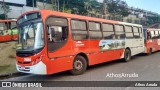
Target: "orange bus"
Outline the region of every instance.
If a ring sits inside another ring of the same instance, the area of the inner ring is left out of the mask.
[[[17,31],[18,33],[16,25],[16,21],[12,20],[0,20],[0,42],[9,41],[13,40],[17,40],[18,36],[18,34]]]
[[[131,56],[141,53],[145,51],[144,43],[143,30],[142,25],[121,22],[96,18],[83,16],[64,13],[60,12],[45,10],[41,10],[39,11],[31,11],[24,14],[20,16],[17,22],[19,30],[19,44],[16,51],[16,61],[17,59],[16,67],[19,72],[38,74],[52,74],[64,71],[70,70],[71,73],[75,75],[82,74],[87,68],[89,66],[110,61],[118,59],[122,59],[125,61],[129,61],[131,58]]]
[[[145,46],[146,50],[144,51],[149,55],[153,53],[151,52],[159,51],[160,49],[160,29],[148,28],[146,29],[144,29],[145,42]]]

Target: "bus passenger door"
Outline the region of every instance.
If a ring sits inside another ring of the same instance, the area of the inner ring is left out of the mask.
[[[47,23],[47,32],[46,30],[47,35],[48,43],[47,41],[48,49],[48,56],[50,59],[54,59],[56,58],[60,59],[65,57],[67,58],[71,56],[72,55],[71,52],[72,43],[70,39],[69,41],[69,32],[67,19],[54,17],[49,17],[47,20],[46,25]]]

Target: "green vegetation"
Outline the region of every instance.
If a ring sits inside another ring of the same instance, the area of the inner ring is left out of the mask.
[[[145,26],[149,26],[154,24],[158,22],[160,22],[160,17],[154,16],[150,16],[138,17],[138,15],[135,15],[135,19],[134,17],[131,17],[127,18],[128,16],[132,11],[130,11],[131,9],[124,0],[103,0],[103,2],[101,3],[96,0],[36,0],[43,3],[49,3],[51,4],[53,8],[51,9],[54,10],[69,13],[75,14],[88,16],[102,18],[106,19],[122,21],[132,23],[141,24]],[[139,9],[137,8],[136,12],[142,12],[142,13],[146,10]],[[44,6],[45,8],[45,4],[43,4]],[[126,20],[123,19],[126,18]]]
[[[7,4],[6,6],[5,2],[1,2],[0,5],[0,10],[3,11],[3,14],[0,15],[0,19],[8,19],[8,15],[7,15],[11,10],[11,9]]]
[[[102,17],[102,15],[117,16],[123,17],[128,16],[129,12],[127,3],[121,0],[104,0],[103,3],[101,3],[96,0],[48,0],[45,2],[42,0],[37,0],[37,1],[45,3],[51,3],[53,5],[53,9],[58,11],[70,13],[75,14],[90,16],[98,17]]]

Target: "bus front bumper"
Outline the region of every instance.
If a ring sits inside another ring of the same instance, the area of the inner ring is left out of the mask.
[[[16,64],[16,67],[17,71],[25,73],[37,74],[42,75],[46,75],[47,74],[46,71],[46,65],[41,61],[35,65],[31,66],[23,66]]]

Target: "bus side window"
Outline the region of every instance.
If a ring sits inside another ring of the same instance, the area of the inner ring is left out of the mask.
[[[125,30],[126,38],[133,39],[134,38],[133,33],[133,32],[132,28],[133,30],[132,26],[125,26]]]
[[[71,24],[72,36],[73,40],[77,41],[78,40],[84,40],[88,39],[88,36],[87,25],[86,21],[81,20],[77,20],[73,19],[75,20],[71,20]]]
[[[2,36],[4,34],[3,31],[0,31],[0,36]]]
[[[91,22],[87,23],[89,24],[89,33],[90,39],[95,40],[103,39],[102,38],[101,25],[100,23],[96,22]]]
[[[49,26],[48,33],[48,38],[50,42],[61,42],[67,40],[68,33],[67,32],[67,27],[55,26]]]
[[[149,33],[151,34],[149,34],[151,38],[149,39],[155,39],[155,35],[154,31],[150,31]]]
[[[5,25],[7,29],[11,29],[11,22],[5,22]]]
[[[151,34],[150,32],[147,32],[147,40],[151,40],[152,39]]]
[[[16,24],[16,22],[11,22],[10,28],[12,29],[17,27]]]
[[[109,24],[105,23],[107,24],[104,23],[102,24],[103,28],[102,27],[104,39],[116,39],[116,37],[114,32],[114,28],[112,24]]]
[[[116,39],[124,39],[125,37],[124,26],[122,25],[115,25],[115,31]]]

